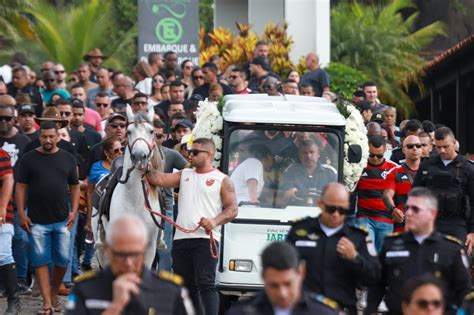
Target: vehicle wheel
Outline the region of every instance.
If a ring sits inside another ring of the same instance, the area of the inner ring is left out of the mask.
[[[237,302],[239,298],[238,296],[230,295],[226,295],[219,293],[219,315],[224,315],[227,310],[231,307],[233,303]]]

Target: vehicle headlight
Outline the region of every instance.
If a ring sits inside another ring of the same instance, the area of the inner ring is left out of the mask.
[[[239,272],[251,272],[253,263],[252,262],[251,260],[230,260],[229,263],[229,270]]]

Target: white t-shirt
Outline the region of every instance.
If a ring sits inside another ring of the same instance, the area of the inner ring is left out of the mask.
[[[238,165],[231,175],[230,178],[234,184],[236,192],[236,197],[238,204],[242,201],[250,201],[249,188],[248,190],[247,181],[250,179],[255,179],[257,182],[257,197],[259,197],[263,189],[264,184],[263,175],[263,166],[261,162],[257,159],[253,158],[249,158],[245,160],[245,161]]]
[[[181,171],[180,188],[178,203],[178,214],[176,223],[181,226],[188,229],[194,229],[198,224],[201,218],[214,218],[222,211],[221,188],[222,183],[226,175],[215,169],[205,173],[199,173],[192,169],[185,169]],[[200,228],[195,232],[190,234],[182,232],[177,229],[173,240],[196,238],[209,238],[204,229]],[[220,233],[220,225],[213,229],[214,239],[219,240],[221,236]]]
[[[136,89],[145,94],[150,95],[152,90],[152,79],[150,78],[146,78],[143,80],[136,83],[135,88]]]

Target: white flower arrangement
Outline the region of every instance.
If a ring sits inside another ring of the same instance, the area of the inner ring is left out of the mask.
[[[205,101],[200,101],[198,104],[198,108],[195,113],[196,117],[196,123],[191,135],[190,140],[188,143],[188,149],[192,146],[193,139],[201,138],[203,137],[212,139],[216,147],[216,152],[214,157],[213,166],[217,168],[220,166],[220,162],[222,154],[222,139],[220,134],[223,127],[223,120],[222,116],[217,107],[218,102],[209,102],[207,98]]]
[[[345,137],[344,148],[344,163],[343,168],[344,172],[343,177],[346,186],[350,192],[354,191],[362,173],[367,164],[368,152],[368,144],[367,131],[362,117],[358,109],[353,105],[345,102],[342,106],[346,106],[346,111],[348,115],[346,118]],[[354,144],[360,145],[362,149],[362,157],[360,163],[349,163],[348,154],[349,146]]]

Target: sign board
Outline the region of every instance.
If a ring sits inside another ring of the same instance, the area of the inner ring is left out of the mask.
[[[178,57],[178,64],[187,59],[191,59],[194,64],[199,64],[199,40],[198,36],[199,30],[199,0],[138,0],[138,12],[139,30],[138,51],[139,59],[146,60],[149,53],[156,52],[163,54],[168,51],[173,51],[177,53]]]

